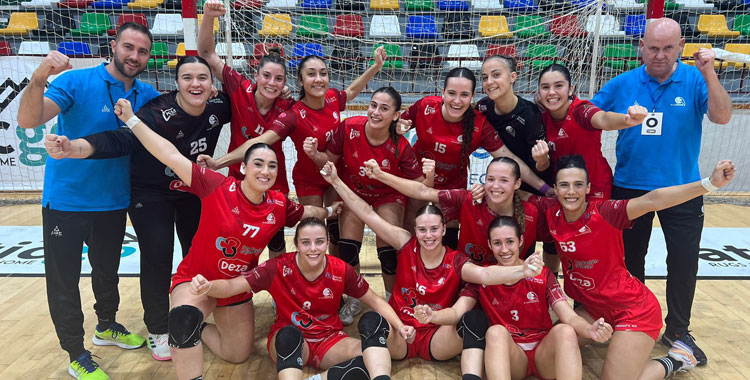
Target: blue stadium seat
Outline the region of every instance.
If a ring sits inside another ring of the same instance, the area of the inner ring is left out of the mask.
[[[332,0],[302,0],[300,7],[304,8],[315,9],[328,9],[332,8],[333,3]]]
[[[506,9],[522,12],[530,12],[537,11],[538,7],[533,0],[505,0],[503,6]]]
[[[80,56],[87,56],[92,54],[89,44],[85,42],[71,41],[65,41],[60,43],[57,50],[62,53],[66,55],[71,57]]]
[[[91,7],[95,9],[121,9],[127,6],[128,0],[98,0],[100,1],[95,1],[90,4]]]
[[[638,36],[642,36],[644,33],[646,25],[646,16],[642,14],[636,15],[627,15],[625,19],[624,30],[626,35]]]
[[[411,38],[434,39],[439,38],[436,21],[434,16],[418,15],[413,16],[409,16],[406,28],[406,36]]]
[[[292,56],[296,58],[298,57],[303,58],[309,55],[313,55],[321,57],[324,57],[322,45],[317,43],[298,43],[294,45]],[[301,59],[294,59],[289,61],[289,69],[296,69]]]
[[[460,0],[440,0],[437,2],[439,10],[448,11],[469,11],[469,2]]]

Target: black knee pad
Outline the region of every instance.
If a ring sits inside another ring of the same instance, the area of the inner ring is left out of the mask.
[[[390,327],[388,323],[379,313],[373,311],[369,311],[362,315],[358,323],[358,330],[361,338],[362,344],[361,348],[363,352],[370,347],[386,347],[386,341],[389,335]]]
[[[378,258],[381,264],[381,269],[383,274],[392,275],[396,275],[397,261],[397,252],[393,247],[387,246],[383,247],[377,248],[377,252]]]
[[[339,223],[338,219],[327,219],[326,224],[330,241],[330,244],[335,245],[339,245],[340,240]]]
[[[488,318],[485,313],[479,310],[471,310],[463,315],[456,326],[457,334],[463,338],[463,349],[467,349],[476,348],[484,350],[486,342],[486,334],[489,324]]]
[[[442,240],[443,245],[447,246],[453,250],[456,250],[458,245],[459,228],[447,228]]]
[[[303,362],[302,358],[303,352],[303,337],[301,332],[296,326],[288,325],[282,328],[277,332],[275,344],[276,352],[276,368],[278,373],[287,368],[296,368],[301,370],[303,367]]]
[[[542,246],[543,248],[543,252],[549,254],[553,255],[557,255],[556,246],[554,242],[543,242]]]
[[[367,370],[362,356],[359,356],[335,365],[329,368],[327,378],[330,380],[370,380],[369,373]]]
[[[342,260],[352,266],[356,266],[360,264],[359,255],[362,243],[362,242],[349,239],[341,239],[339,242],[339,255]]]
[[[269,242],[267,246],[269,251],[278,252],[286,252],[285,246],[286,248],[284,232],[283,226],[277,233],[273,235],[272,239]]]
[[[168,345],[175,348],[188,348],[193,347],[199,344],[203,327],[203,321],[204,317],[202,312],[194,306],[190,305],[181,305],[171,309],[168,315]]]

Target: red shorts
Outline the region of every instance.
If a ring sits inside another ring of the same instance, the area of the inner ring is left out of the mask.
[[[538,347],[538,343],[530,350],[523,350],[527,357],[527,370],[525,376],[526,377],[534,376],[541,380],[548,380],[540,375],[535,363],[535,354]]]
[[[437,361],[432,356],[430,350],[430,346],[432,338],[440,326],[430,326],[426,327],[418,328],[417,327],[414,342],[410,344],[407,344],[407,356],[403,359],[418,357],[430,361]]]
[[[320,364],[326,353],[335,345],[340,341],[348,337],[348,335],[343,331],[335,331],[323,338],[313,339],[309,339],[303,335],[303,339],[307,343],[309,351],[309,355],[307,363],[305,365],[309,364],[320,370]],[[267,350],[270,355],[270,343],[273,337],[279,330],[272,332],[269,336],[267,342]]]
[[[395,203],[405,207],[407,197],[402,194],[398,193],[385,193],[376,195],[368,194],[364,194],[355,191],[356,194],[375,209],[385,204],[391,203]]]
[[[651,291],[647,291],[646,296],[638,303],[626,309],[614,310],[616,309],[598,309],[584,305],[585,309],[594,320],[601,318],[612,325],[614,331],[631,331],[644,332],[657,342],[662,325],[662,317],[661,308],[656,298]]]
[[[179,265],[177,271],[172,278],[171,286],[169,292],[171,293],[177,285],[187,282],[191,282],[193,277],[199,272],[193,273],[188,269],[186,269],[187,265]],[[219,298],[218,297],[216,307],[231,306],[244,303],[249,301],[252,299],[253,293],[248,291],[228,298]],[[208,280],[214,280],[218,278],[211,278]]]
[[[318,184],[308,183],[294,179],[294,184],[297,197],[314,196],[323,196],[327,188],[331,185],[327,183],[323,184]]]

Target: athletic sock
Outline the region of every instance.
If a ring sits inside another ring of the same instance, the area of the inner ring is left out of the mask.
[[[392,378],[388,375],[381,375],[379,376],[378,376],[371,380],[389,380]]]
[[[114,323],[114,318],[113,320],[105,319],[98,319],[98,322],[96,327],[97,331],[102,332],[108,329],[111,324]]]
[[[681,362],[672,358],[668,356],[654,360],[660,363],[664,367],[665,371],[665,379],[671,375],[672,373],[677,371],[681,368],[682,364]]]
[[[481,377],[478,376],[474,374],[463,374],[462,376],[462,380],[481,380]]]

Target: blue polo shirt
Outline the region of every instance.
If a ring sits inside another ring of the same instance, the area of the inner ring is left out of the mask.
[[[606,111],[626,113],[628,107],[637,103],[650,111],[663,112],[662,134],[658,136],[642,136],[640,125],[619,131],[616,146],[616,154],[617,160],[614,177],[614,185],[626,188],[648,190],[692,182],[700,179],[698,161],[700,149],[703,117],[708,108],[708,90],[704,79],[696,68],[678,62],[677,68],[670,78],[660,84],[657,80],[646,73],[645,65],[617,76],[603,86],[591,101],[600,108]]]
[[[110,75],[104,63],[96,67],[74,70],[63,73],[51,83],[44,96],[55,102],[61,110],[57,120],[57,134],[66,136],[71,140],[99,132],[117,129],[123,124],[113,112],[114,105],[121,98],[129,99],[136,111],[142,106],[159,94],[153,87],[136,79],[127,93],[124,84]],[[96,160],[68,159],[48,159],[46,163],[42,202],[43,206],[62,211],[108,211],[128,208],[130,201],[130,156],[125,156],[120,158]]]

